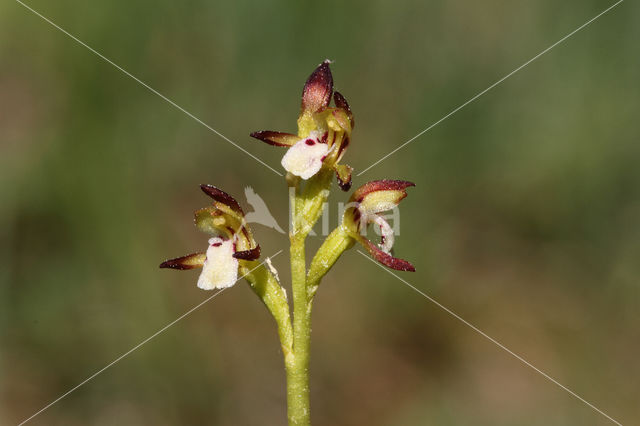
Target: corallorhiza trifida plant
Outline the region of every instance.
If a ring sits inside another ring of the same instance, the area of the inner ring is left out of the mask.
[[[310,425],[309,378],[309,356],[312,304],[322,278],[331,268],[343,252],[358,242],[379,262],[394,270],[415,271],[414,267],[407,261],[395,257],[390,253],[394,242],[394,232],[382,213],[395,208],[406,195],[406,188],[415,185],[411,182],[396,180],[380,180],[368,182],[353,192],[339,226],[329,234],[307,267],[305,256],[305,239],[320,216],[330,191],[332,178],[335,173],[339,187],[346,192],[350,189],[352,168],[340,162],[350,142],[354,121],[350,106],[339,92],[333,92],[333,83],[328,61],[324,61],[311,74],[303,89],[301,111],[297,121],[298,134],[269,131],[253,132],[251,136],[272,145],[287,148],[282,161],[290,194],[290,253],[293,305],[291,310],[285,290],[281,287],[275,271],[269,262],[259,262],[260,248],[245,220],[244,212],[236,200],[225,192],[211,185],[202,185],[201,189],[214,200],[212,204],[195,212],[195,225],[210,236],[206,251],[166,261],[161,264],[162,268],[187,269],[202,268],[196,285],[203,290],[225,289],[232,286],[241,278],[246,279],[254,292],[264,303],[276,322],[285,364],[287,389],[288,417],[289,425]],[[377,244],[368,239],[366,231],[370,224],[378,228],[382,240]],[[335,107],[329,106],[333,97]]]

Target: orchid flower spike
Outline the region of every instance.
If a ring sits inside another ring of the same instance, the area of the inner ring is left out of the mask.
[[[159,267],[183,270],[198,268],[203,268],[197,283],[198,288],[209,290],[231,287],[238,281],[238,274],[239,262],[254,260],[260,258],[260,247],[255,241],[250,229],[245,220],[245,215],[242,209],[235,199],[225,192],[211,185],[201,185],[201,189],[214,200],[213,205],[195,211],[195,224],[202,231],[211,235],[206,252],[201,252],[165,261]]]
[[[298,120],[298,133],[294,134],[272,131],[260,131],[251,133],[251,136],[271,145],[289,148],[282,159],[282,166],[291,174],[306,180],[317,174],[324,166],[335,171],[340,188],[347,192],[351,186],[351,175],[354,168],[339,163],[349,144],[354,121],[352,112],[345,98],[338,92],[333,92],[333,80],[329,65],[330,61],[326,60],[313,71],[303,88],[301,110]],[[332,96],[336,107],[329,107]]]
[[[357,189],[351,196],[349,207],[345,212],[343,218],[343,225],[350,236],[364,246],[375,260],[392,269],[404,271],[415,271],[414,267],[410,262],[394,257],[391,253],[394,242],[394,236],[392,228],[381,213],[392,209],[396,206],[407,196],[406,188],[416,186],[412,182],[397,180],[379,180],[369,182]],[[381,242],[377,245],[366,237],[366,230],[369,224],[380,227]]]

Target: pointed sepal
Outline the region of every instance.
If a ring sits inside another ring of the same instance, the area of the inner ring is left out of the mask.
[[[205,261],[206,257],[206,253],[195,253],[173,259],[167,260],[161,263],[159,267],[162,268],[167,268],[181,270],[186,270],[198,268],[202,267]]]
[[[397,180],[384,179],[382,180],[370,181],[363,185],[355,191],[351,197],[351,201],[359,202],[367,195],[371,193],[376,191],[389,190],[398,190],[402,191],[409,187],[415,186],[415,184],[409,181]]]
[[[301,139],[297,135],[288,133],[272,131],[258,131],[250,134],[250,136],[257,139],[274,146],[285,147],[289,147],[293,145]]]
[[[340,92],[336,91],[334,93],[334,102],[337,108],[339,108],[345,111],[349,119],[352,130],[354,125],[354,119],[353,114],[349,105],[343,95]]]
[[[260,256],[261,252],[261,248],[258,244],[255,248],[247,250],[235,252],[232,256],[237,259],[248,260],[257,260]]]
[[[244,213],[238,202],[230,195],[222,190],[212,185],[204,184],[200,186],[203,192],[215,200],[226,205],[234,211],[244,216]]]
[[[370,255],[378,262],[394,270],[415,272],[415,267],[408,261],[395,257],[379,248],[378,246],[363,236],[358,234],[353,237],[370,253]]]
[[[350,201],[355,202],[359,204],[358,209],[362,215],[369,215],[393,209],[403,199],[407,196],[406,188],[416,186],[412,182],[397,180],[380,180],[367,183],[356,190],[352,195]]]

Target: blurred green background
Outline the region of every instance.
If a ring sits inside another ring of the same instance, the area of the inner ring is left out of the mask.
[[[360,177],[354,185],[381,178],[400,178],[417,182],[404,202],[396,254],[415,263],[418,272],[401,276],[495,338],[622,423],[640,422],[640,291],[640,176],[639,5],[629,0]],[[158,270],[159,261],[201,249],[205,237],[192,226],[192,211],[208,203],[197,184],[214,183],[244,201],[243,188],[250,184],[285,226],[288,196],[283,180],[17,3],[0,3],[0,424],[17,424],[210,295],[195,288],[197,273]],[[473,1],[173,2],[162,0],[92,2],[29,0],[29,5],[278,170],[282,151],[248,138],[251,130],[294,130],[303,82],[319,61],[332,58],[335,85],[350,101],[357,123],[346,161],[360,171],[613,3],[605,1]],[[604,425],[612,423],[351,250],[326,278],[315,305],[311,368],[313,417],[317,425]],[[285,423],[284,373],[274,325],[258,300],[243,282],[190,315],[31,421],[35,425],[280,425]],[[254,229],[266,255],[285,249],[273,262],[288,282],[287,237],[259,225]],[[347,200],[335,187],[332,203]]]

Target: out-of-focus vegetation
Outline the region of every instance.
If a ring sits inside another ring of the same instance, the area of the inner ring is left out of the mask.
[[[396,254],[412,261],[419,271],[402,276],[626,425],[639,421],[640,356],[640,173],[639,6],[629,0],[354,181],[354,186],[375,178],[402,178],[418,183],[402,206],[401,236],[397,238]],[[0,4],[0,423],[15,425],[210,295],[195,288],[197,274],[158,270],[160,260],[200,248],[206,239],[191,224],[192,211],[208,203],[197,184],[212,183],[239,197],[250,184],[285,226],[288,196],[283,180],[15,2]],[[496,1],[216,2],[124,1],[94,2],[30,0],[28,4],[277,169],[282,152],[247,137],[252,130],[294,129],[302,83],[317,63],[331,57],[336,87],[348,98],[356,116],[356,128],[346,161],[360,171],[610,5],[607,1]],[[351,250],[326,278],[315,304],[312,362],[312,398],[315,422],[320,425],[560,425],[607,424],[607,420]],[[32,424],[63,425],[157,424],[276,425],[285,421],[284,375],[275,329],[265,309],[243,283],[210,302],[35,418]],[[266,256],[287,247],[287,237],[257,225],[256,233]],[[283,279],[288,280],[286,252],[273,260]],[[347,200],[336,188],[333,202]]]

